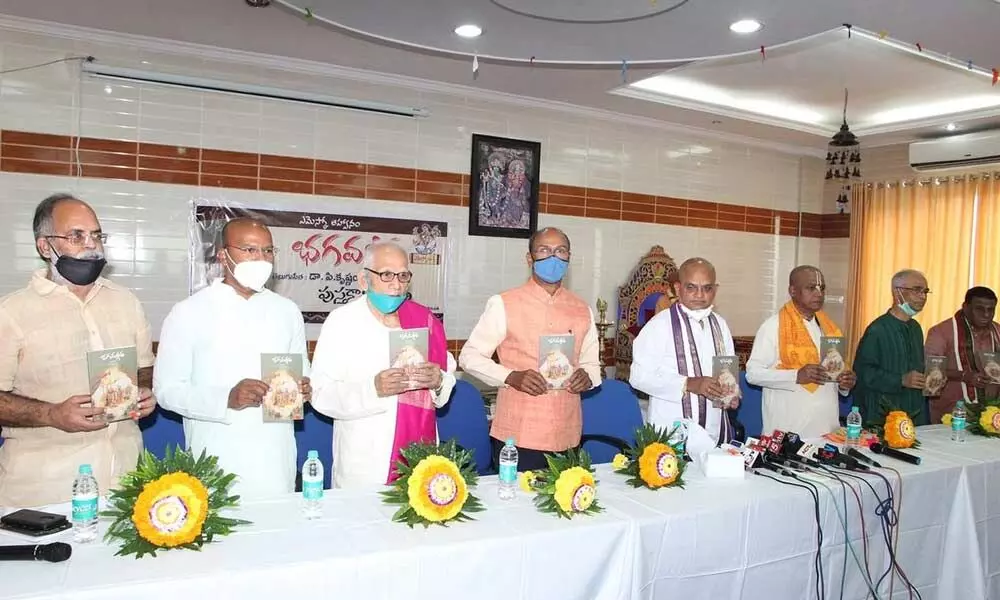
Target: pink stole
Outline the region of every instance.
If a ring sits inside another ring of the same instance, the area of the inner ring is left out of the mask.
[[[436,443],[437,439],[436,422],[436,414],[431,391],[424,389],[405,392],[397,397],[397,412],[394,438],[387,479],[388,485],[398,478],[396,463],[403,460],[401,450],[413,442]],[[447,371],[447,342],[443,326],[426,307],[408,299],[397,309],[402,329],[415,329],[427,327],[428,331],[428,362],[437,364],[443,371]]]

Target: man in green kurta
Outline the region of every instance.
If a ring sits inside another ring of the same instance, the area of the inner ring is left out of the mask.
[[[854,365],[857,376],[856,399],[866,425],[882,424],[886,408],[904,410],[911,416],[915,425],[929,424],[927,401],[922,392],[924,381],[924,356],[922,327],[913,318],[924,306],[930,291],[923,273],[913,270],[903,270],[894,275],[891,281],[894,304],[886,313],[875,320],[868,326],[858,345]]]

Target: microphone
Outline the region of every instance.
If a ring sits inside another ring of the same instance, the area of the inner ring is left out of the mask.
[[[861,463],[852,457],[841,453],[838,447],[833,444],[826,444],[824,447],[817,450],[816,459],[826,464],[849,470],[868,470],[867,466]]]
[[[72,548],[69,544],[61,542],[38,545],[26,545],[0,546],[0,561],[35,561],[62,562],[70,558],[72,552]]]
[[[921,465],[921,457],[908,454],[901,451],[890,448],[880,443],[873,443],[870,448],[873,452],[887,456],[902,461],[916,465]]]
[[[854,448],[849,448],[846,450],[846,454],[861,462],[866,463],[877,468],[881,468],[881,464]]]

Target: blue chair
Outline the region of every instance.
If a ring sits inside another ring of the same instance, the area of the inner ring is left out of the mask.
[[[458,380],[448,403],[437,411],[438,434],[441,441],[454,439],[458,445],[472,453],[477,472],[483,475],[492,474],[492,451],[489,434],[489,428],[485,403],[483,398],[476,387],[466,381]]]
[[[762,432],[762,388],[747,383],[745,371],[740,371],[739,380],[742,396],[736,413],[736,417],[744,427],[746,436],[755,438],[760,436]]]
[[[634,431],[643,425],[643,420],[637,397],[630,386],[625,382],[608,379],[599,386],[582,394],[583,446],[595,464],[611,462],[615,454],[622,451],[621,444],[635,444]]]
[[[182,448],[186,447],[182,418],[176,414],[165,410],[161,407],[157,406],[154,413],[139,422],[142,433],[144,447],[158,458],[163,459],[167,446],[174,446]]]

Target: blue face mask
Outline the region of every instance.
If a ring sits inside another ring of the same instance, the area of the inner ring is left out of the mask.
[[[898,298],[903,302],[898,303],[900,310],[910,318],[915,317],[919,312],[919,310],[913,308],[908,302],[904,301],[901,291]]]
[[[568,261],[561,259],[556,256],[552,256],[539,260],[533,261],[533,271],[538,278],[547,283],[553,284],[561,281],[564,277],[568,267]]]
[[[397,311],[403,302],[408,298],[407,294],[397,296],[381,293],[369,288],[366,293],[369,303],[377,310],[383,314],[391,314]]]

